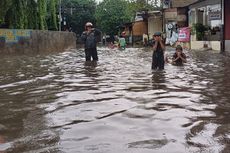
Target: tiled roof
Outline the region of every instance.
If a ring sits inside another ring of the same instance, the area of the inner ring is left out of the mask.
[[[175,7],[173,8],[178,7],[184,7],[189,5],[198,1],[199,0],[171,0],[172,2],[172,7]]]

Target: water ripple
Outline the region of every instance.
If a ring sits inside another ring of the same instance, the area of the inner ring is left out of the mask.
[[[222,153],[229,152],[230,133],[229,135],[230,94],[229,90],[230,84],[230,62],[229,58],[212,52],[186,52],[189,62],[182,67],[177,67],[166,63],[164,71],[151,71],[151,51],[147,49],[129,48],[124,51],[99,48],[99,62],[84,62],[84,51],[80,49],[46,55],[3,57],[0,63],[0,126],[0,151],[15,152],[40,152],[97,153],[101,152],[112,153],[155,153],[163,152],[178,153],[209,152]],[[174,51],[169,48],[167,52],[172,55]]]

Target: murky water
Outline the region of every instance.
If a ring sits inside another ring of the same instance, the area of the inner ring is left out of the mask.
[[[141,49],[128,49],[124,51],[109,50],[104,48],[99,48],[99,63],[84,63],[84,50],[79,50],[48,55],[1,57],[0,63],[0,153],[6,153],[114,153],[230,153],[230,58],[211,52],[185,52],[189,56],[188,63],[183,67],[177,67],[167,64],[163,72],[151,72],[151,52]]]

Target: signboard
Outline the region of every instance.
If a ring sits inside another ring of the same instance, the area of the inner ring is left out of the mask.
[[[209,12],[209,20],[221,20],[222,18],[221,11],[217,11],[213,12]]]
[[[0,29],[0,37],[4,39],[6,43],[16,43],[22,38],[30,38],[31,34],[31,30],[25,30],[9,29]]]
[[[190,42],[190,28],[188,27],[184,27],[186,28],[180,28],[179,33],[178,41],[181,42]]]
[[[167,9],[163,12],[165,12],[165,18],[168,19],[177,19],[177,14],[178,16],[177,9],[175,8],[173,9]]]

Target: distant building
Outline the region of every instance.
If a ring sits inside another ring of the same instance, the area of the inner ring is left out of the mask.
[[[198,32],[200,33],[197,32],[198,28],[197,27],[196,34],[191,36],[191,49],[194,49],[209,48],[220,51],[221,47],[223,31],[222,25],[223,25],[221,0],[201,0],[197,2],[190,5],[188,14],[189,16],[189,26],[194,28],[196,24],[201,30],[202,28],[205,30]]]
[[[160,31],[158,32],[162,32],[163,30],[163,24],[162,11],[149,11],[148,14],[148,29],[147,33],[150,39],[151,39],[154,33]]]
[[[143,11],[136,14],[136,20],[133,24],[133,38],[134,42],[139,42],[143,43],[143,37],[147,35],[148,39],[147,41],[150,41],[148,40],[153,39],[153,34],[158,31],[162,32],[163,30],[162,11],[158,10],[159,11]]]
[[[189,5],[194,3],[198,1],[199,0],[170,0],[171,2],[171,7],[176,8],[180,7],[179,8],[190,6]]]
[[[230,1],[228,0],[223,0],[222,3],[224,11],[223,10],[224,14],[224,35],[225,45],[225,49],[224,47],[225,51],[226,51],[230,52],[230,11],[229,7],[230,5]]]
[[[178,43],[180,28],[183,28],[188,27],[188,6],[193,3],[199,0],[163,0],[163,30],[165,34],[166,42],[165,40],[166,45],[169,45],[174,46]],[[186,48],[190,48],[190,45],[188,39],[187,42],[184,42],[180,45],[182,45]]]

